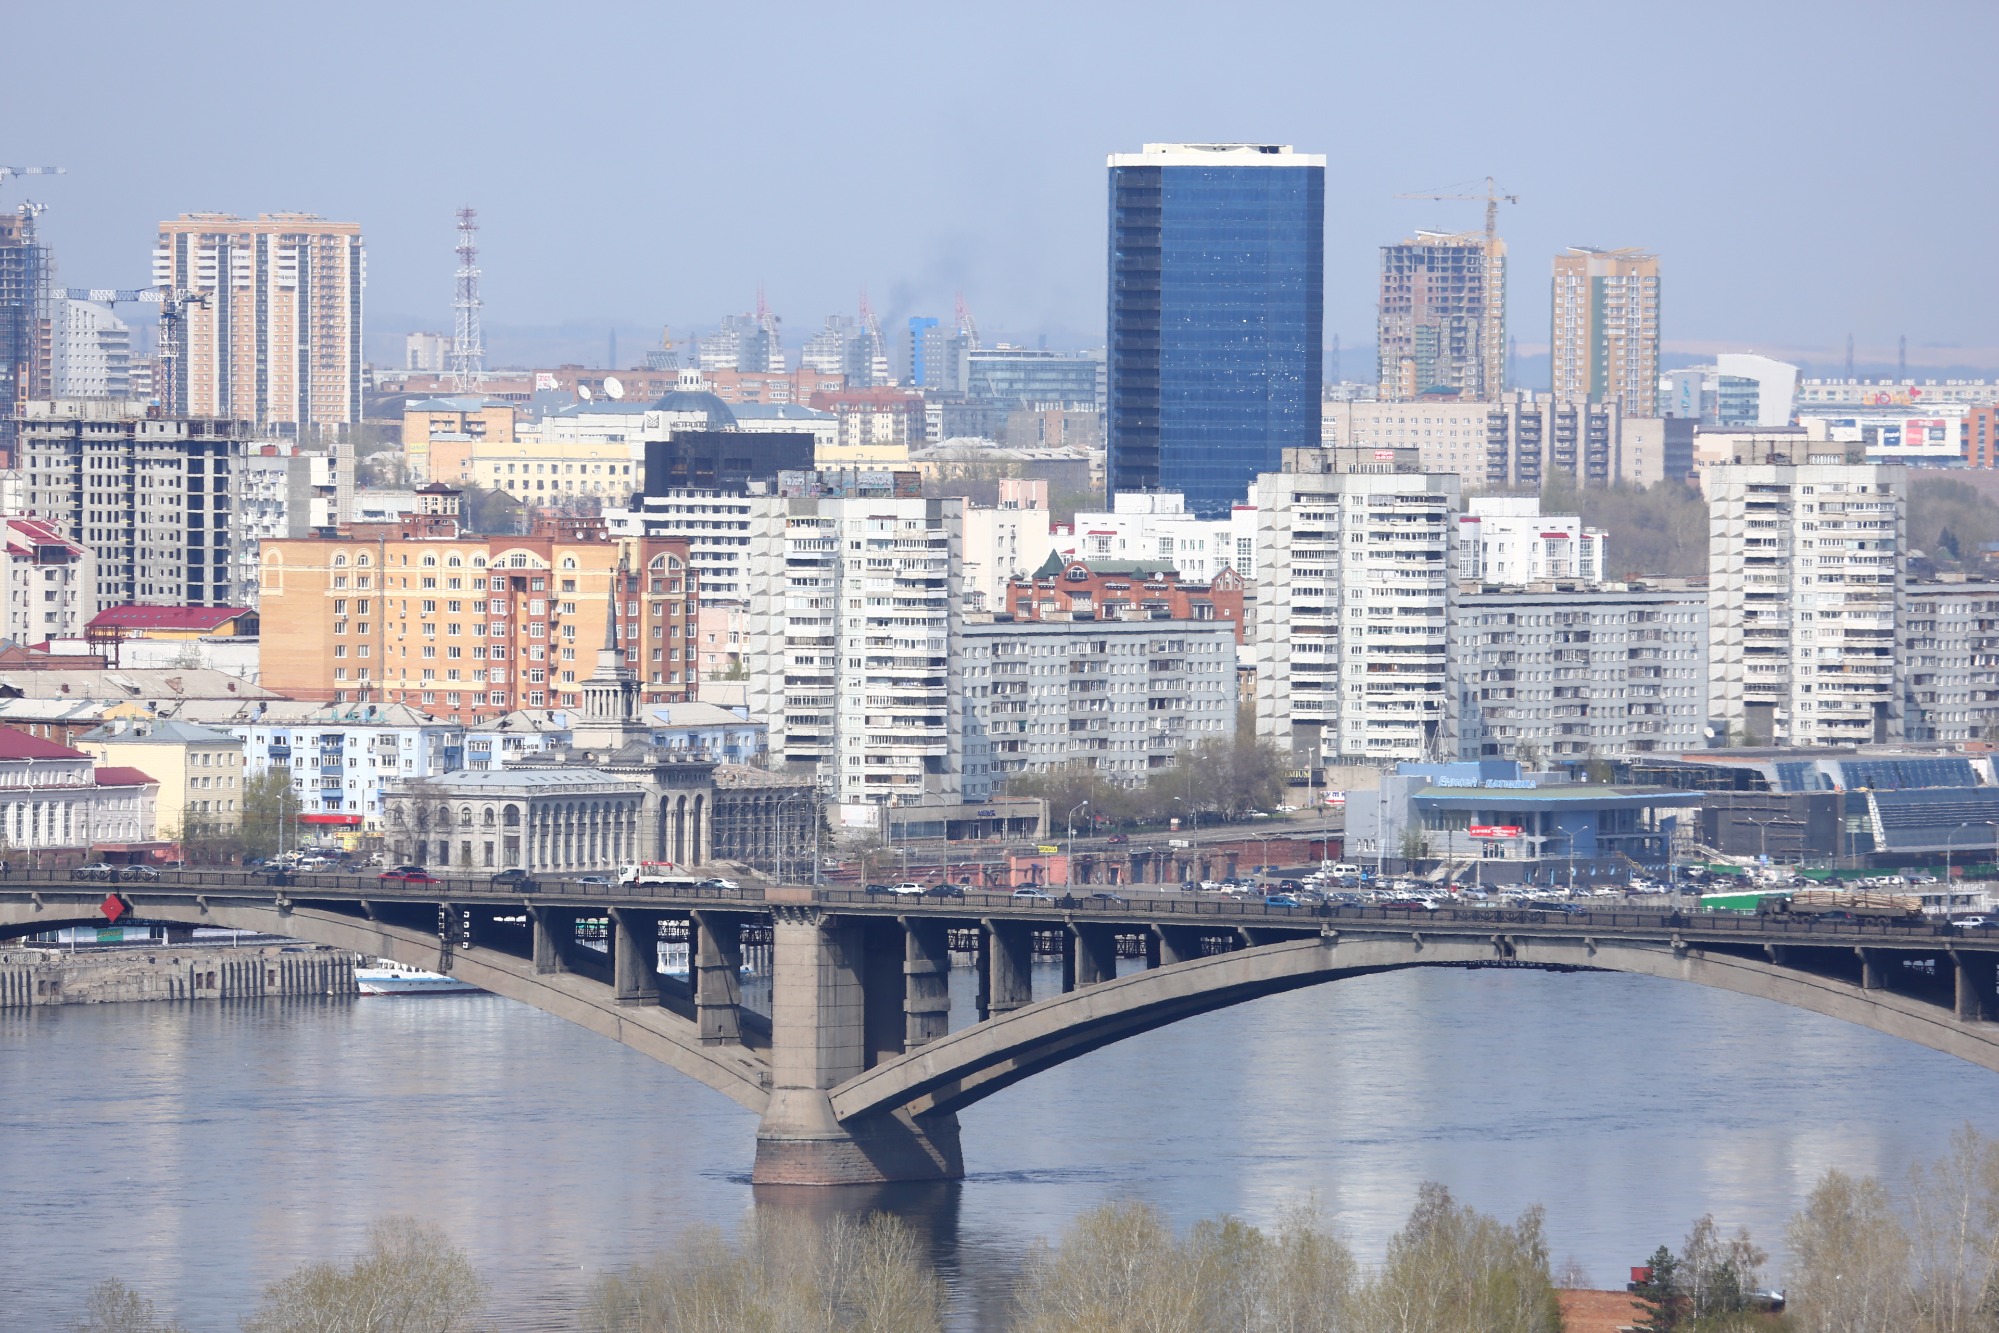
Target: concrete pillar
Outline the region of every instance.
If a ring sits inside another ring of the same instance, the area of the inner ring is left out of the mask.
[[[609,912],[610,949],[613,962],[613,984],[615,1001],[622,1005],[656,1005],[659,1001],[658,970],[658,917],[655,913],[613,907]]]
[[[1883,951],[1879,949],[1856,946],[1855,951],[1861,962],[1861,986],[1863,990],[1887,989],[1887,978],[1883,960]]]
[[[1159,961],[1151,966],[1169,965],[1192,960],[1201,956],[1201,943],[1198,929],[1193,927],[1173,926],[1155,926],[1154,943],[1157,949]]]
[[[773,906],[772,1096],[759,1128],[753,1184],[833,1185],[961,1178],[964,1174],[955,1115],[916,1117],[905,1112],[883,1113],[849,1125],[834,1118],[829,1091],[865,1068],[867,1007],[864,992],[867,932],[860,924],[823,914],[813,907]]]
[[[1065,990],[1096,984],[1116,978],[1117,967],[1115,928],[1107,924],[1079,923],[1071,926],[1065,960]]]
[[[690,920],[690,952],[698,1035],[703,1044],[739,1043],[741,1035],[741,1002],[740,969],[742,964],[741,921],[737,915],[696,910]]]
[[[985,924],[988,945],[987,952],[988,1008],[992,1014],[1002,1014],[1033,1003],[1031,979],[1032,947],[1032,924],[989,920]]]
[[[949,960],[946,924],[937,920],[904,918],[904,981],[905,1049],[913,1049],[948,1034],[949,1006]]]
[[[564,954],[567,944],[573,939],[574,925],[574,914],[561,909],[542,907],[530,908],[533,936],[533,966],[536,974],[551,974],[564,971]]]
[[[1972,1022],[1999,1019],[1999,954],[1982,951],[1962,951],[1951,954],[1955,975],[1955,1015],[1961,1021]]]

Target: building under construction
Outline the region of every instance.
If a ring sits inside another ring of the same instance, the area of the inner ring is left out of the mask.
[[[16,454],[17,422],[26,400],[50,396],[54,327],[51,293],[53,262],[49,248],[36,241],[33,209],[27,206],[0,214],[0,466],[13,467]]]
[[[1495,401],[1503,391],[1506,335],[1505,302],[1506,245],[1496,237],[1478,233],[1418,232],[1413,239],[1383,247],[1378,325],[1379,393],[1384,401],[1410,401],[1427,394],[1446,394],[1467,401]]]

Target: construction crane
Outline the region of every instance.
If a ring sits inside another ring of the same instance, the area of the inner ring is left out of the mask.
[[[66,174],[66,168],[61,167],[37,166],[23,167],[0,165],[0,185],[4,185],[10,178],[30,176],[49,176]]]
[[[52,296],[108,304],[132,302],[160,305],[160,358],[164,381],[160,395],[161,406],[169,413],[175,411],[178,363],[184,352],[184,323],[187,309],[191,306],[208,307],[210,294],[182,289],[169,292],[159,288],[131,289],[64,288],[54,290]]]
[[[1452,193],[1399,193],[1395,198],[1437,201],[1482,201],[1486,204],[1484,234],[1489,242],[1496,238],[1497,209],[1501,202],[1516,204],[1520,201],[1517,195],[1497,193],[1494,177],[1486,176],[1485,181],[1486,188],[1484,194]]]
[[[967,337],[969,349],[980,350],[981,344],[977,327],[961,292],[955,297],[955,319],[957,332]]]

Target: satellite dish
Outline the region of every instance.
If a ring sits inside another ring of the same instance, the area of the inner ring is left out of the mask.
[[[577,390],[579,397],[586,402],[591,401],[594,396],[590,388],[586,385],[579,384]]]
[[[624,395],[624,387],[619,379],[615,376],[607,376],[603,382],[603,391],[607,397],[613,400],[621,400]]]

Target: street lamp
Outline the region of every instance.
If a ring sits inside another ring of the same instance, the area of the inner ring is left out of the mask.
[[[1091,802],[1087,799],[1080,802],[1069,810],[1067,820],[1068,864],[1065,868],[1065,883],[1073,883],[1073,850],[1074,834],[1073,821],[1075,813],[1089,806]]]
[[[1947,891],[1952,882],[1952,865],[1951,861],[1952,841],[1957,833],[1967,828],[1979,826],[1990,821],[1980,821],[1977,825],[1970,821],[1960,823],[1947,835],[1945,849],[1946,854],[1944,883]]]

